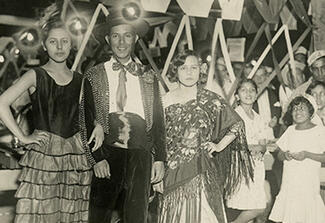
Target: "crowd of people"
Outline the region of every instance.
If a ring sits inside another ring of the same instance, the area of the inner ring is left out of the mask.
[[[270,85],[261,89],[273,69],[262,65],[251,79],[246,78],[252,68],[252,62],[244,65],[241,73],[235,75],[240,79],[233,97],[236,102],[234,106],[226,99],[232,87],[223,58],[218,59],[215,77],[216,92],[201,84],[203,61],[195,51],[187,50],[177,53],[171,63],[167,76],[169,81],[175,83],[176,88],[161,94],[157,74],[150,68],[133,60],[134,47],[139,37],[145,35],[149,27],[145,21],[127,21],[113,10],[95,34],[99,41],[108,43],[114,55],[110,59],[91,68],[83,74],[71,71],[66,64],[73,41],[59,13],[53,14],[42,28],[42,46],[49,58],[47,63],[29,70],[0,96],[0,119],[25,147],[26,151],[19,162],[22,168],[16,195],[18,199],[15,222],[74,222],[109,223],[117,219],[125,223],[144,223],[148,222],[171,223],[224,223],[265,222],[268,218],[274,222],[293,223],[325,223],[325,206],[320,194],[320,164],[325,161],[325,51],[315,51],[308,57],[307,49],[300,47],[295,53],[295,73],[288,64],[282,71],[282,82],[277,86]],[[15,121],[9,106],[27,89],[31,92],[33,119],[35,130],[31,135],[25,135]],[[266,153],[271,153],[275,160],[271,173],[265,170],[264,158]],[[152,197],[159,193],[156,219],[149,213]],[[300,87],[307,83],[306,69],[311,73],[309,88]],[[238,210],[236,216],[229,217],[229,209]]]

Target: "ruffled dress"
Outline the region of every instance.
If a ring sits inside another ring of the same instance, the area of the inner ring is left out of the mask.
[[[20,223],[26,222],[30,223],[83,222],[88,222],[88,208],[91,178],[92,175],[91,170],[86,158],[81,139],[79,129],[79,98],[82,80],[82,76],[74,72],[72,81],[65,85],[58,85],[43,68],[36,68],[36,90],[32,95],[33,122],[36,129],[35,132],[44,132],[48,134],[47,140],[40,145],[32,144],[28,145],[28,149],[19,162],[22,167],[21,174],[19,180],[21,183],[15,195],[18,199],[15,222]],[[85,81],[85,90],[89,89],[90,83]]]
[[[302,161],[291,160],[284,162],[282,182],[280,191],[276,198],[273,208],[269,217],[273,222],[294,223],[325,223],[325,206],[320,194],[320,175],[321,163],[310,159],[306,159]],[[321,126],[316,126],[310,129],[302,130],[296,130],[294,125],[289,127],[276,143],[284,151],[297,152],[304,151],[308,151],[312,153],[320,154],[325,152],[325,127]]]
[[[227,222],[223,200],[224,187],[228,193],[239,183],[237,181],[242,178],[249,178],[251,171],[251,162],[246,142],[243,122],[233,109],[230,108],[221,97],[210,91],[203,89],[197,93],[197,98],[189,101],[184,104],[176,103],[170,103],[165,109],[166,120],[167,152],[167,168],[164,180],[164,190],[162,199],[160,203],[160,214],[159,223],[223,223]],[[214,142],[216,143],[229,133],[237,135],[236,139],[222,152],[217,154],[216,158],[210,158],[207,153],[206,142]]]

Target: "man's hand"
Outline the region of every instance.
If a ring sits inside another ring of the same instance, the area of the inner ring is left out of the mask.
[[[151,171],[151,183],[155,183],[159,182],[163,179],[165,170],[164,165],[165,164],[161,161],[155,161],[153,164]]]
[[[90,144],[94,139],[95,143],[93,147],[92,149],[91,147],[92,152],[96,151],[102,144],[104,139],[104,132],[102,126],[100,124],[96,124],[95,128],[94,128],[92,133],[88,141],[88,144]]]
[[[99,162],[94,165],[94,172],[96,177],[101,178],[110,178],[111,174],[110,173],[110,168],[109,163],[105,160],[103,160]]]

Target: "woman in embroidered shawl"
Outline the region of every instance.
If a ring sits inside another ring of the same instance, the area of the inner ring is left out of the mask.
[[[200,58],[191,51],[185,51],[185,53],[177,55],[172,62],[168,78],[178,81],[178,87],[164,96],[163,103],[165,108],[167,145],[167,168],[164,180],[164,192],[160,207],[160,223],[201,223],[222,223],[227,222],[223,201],[223,194],[229,195],[233,192],[236,185],[242,180],[252,178],[251,161],[246,142],[243,122],[233,109],[218,95],[197,85],[200,77]]]
[[[12,86],[0,96],[0,117],[3,122],[27,149],[20,161],[22,168],[20,179],[21,183],[15,195],[18,199],[15,222],[26,222],[30,223],[49,222],[88,222],[88,206],[90,190],[91,168],[88,164],[80,132],[79,121],[80,114],[84,114],[82,118],[88,118],[81,123],[92,125],[93,133],[89,140],[95,139],[94,149],[99,147],[103,140],[103,132],[100,125],[95,125],[94,118],[94,107],[90,83],[84,79],[80,74],[70,71],[66,64],[66,60],[70,52],[72,40],[64,24],[58,15],[51,18],[42,28],[44,50],[49,54],[49,60],[45,65],[29,70]],[[13,118],[9,107],[22,93],[28,89],[32,90],[31,100],[32,102],[33,122],[36,129],[32,135],[24,135]]]

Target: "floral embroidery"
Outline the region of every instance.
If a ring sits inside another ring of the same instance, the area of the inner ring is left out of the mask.
[[[172,104],[166,108],[166,124],[167,146],[168,150],[167,155],[167,164],[171,169],[175,169],[180,164],[191,160],[202,150],[206,149],[205,143],[211,141],[212,141],[213,131],[216,126],[218,114],[226,105],[221,98],[209,91],[205,90],[201,90],[196,100],[191,100],[184,104]],[[232,131],[236,131],[235,127]]]

